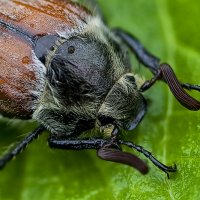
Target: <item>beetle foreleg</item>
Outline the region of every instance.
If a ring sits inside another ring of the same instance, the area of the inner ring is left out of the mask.
[[[57,137],[53,135],[52,137],[51,135],[48,141],[49,145],[51,148],[55,148],[69,150],[75,150],[92,149],[98,149],[102,147],[103,145],[108,143],[108,141],[103,139],[94,138],[86,139],[82,139],[68,138],[64,139],[63,137],[61,138],[59,137],[58,139]]]
[[[135,144],[131,142],[127,142],[122,140],[118,140],[119,144],[125,145],[136,150],[141,153],[145,156],[157,167],[166,173],[168,178],[169,178],[169,176],[168,172],[176,172],[177,170],[176,165],[172,166],[167,166],[162,163],[155,158],[152,154],[141,146]]]
[[[148,171],[148,166],[141,159],[134,155],[129,153],[123,152],[121,150],[117,143],[111,139],[111,141],[109,140],[96,138],[84,139],[75,139],[67,138],[69,139],[58,138],[55,136],[51,136],[49,139],[49,146],[53,148],[65,149],[72,150],[93,149],[97,149],[97,156],[104,160],[115,162],[129,165],[135,168],[141,172],[141,173],[146,174]]]
[[[28,135],[20,142],[19,142],[15,148],[10,151],[1,158],[0,159],[0,169],[2,169],[7,163],[24,150],[26,146],[39,136],[45,129],[43,126],[40,126]]]

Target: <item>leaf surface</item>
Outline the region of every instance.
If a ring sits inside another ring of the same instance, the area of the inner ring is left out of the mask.
[[[97,158],[95,151],[84,151],[76,152],[72,151],[54,150],[49,149],[46,143],[48,133],[41,137],[31,145],[2,171],[0,171],[0,200],[25,200],[29,199],[34,200],[92,200],[105,199],[128,200],[132,199],[145,200],[179,200],[195,200],[199,199],[200,193],[200,112],[191,112],[180,106],[176,101],[165,84],[159,82],[144,95],[149,101],[148,112],[144,119],[137,129],[131,132],[125,133],[125,138],[143,146],[154,154],[159,160],[168,165],[177,164],[178,172],[170,175],[170,179],[167,179],[166,175],[147,161],[151,169],[149,173],[145,176],[141,175],[135,170],[127,166],[103,161]],[[198,0],[179,0],[175,1],[171,0],[140,0],[136,1],[130,0],[123,1],[119,0],[101,0],[100,4],[107,21],[111,27],[120,27],[134,34],[153,53],[172,66],[181,81],[200,84],[200,42],[199,38],[200,16],[200,8]],[[25,122],[8,122],[3,119],[0,122],[0,146],[2,151],[7,148],[10,143],[21,138],[21,136],[31,130],[34,124]],[[133,71],[147,78],[151,78],[151,74],[136,61],[133,56]],[[192,94],[200,99],[200,94],[192,92]],[[145,159],[142,155],[140,158]]]

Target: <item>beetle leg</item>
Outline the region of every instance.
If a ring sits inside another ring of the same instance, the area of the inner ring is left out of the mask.
[[[53,148],[65,149],[70,150],[94,149],[98,149],[97,154],[101,159],[114,162],[125,164],[131,166],[135,168],[142,173],[145,174],[148,172],[148,166],[141,159],[134,155],[126,152],[122,152],[120,146],[119,148],[119,144],[127,146],[134,149],[143,154],[157,167],[166,173],[168,178],[169,178],[169,172],[176,172],[177,169],[176,166],[167,166],[163,164],[154,157],[150,152],[146,150],[141,146],[137,145],[133,143],[115,139],[111,138],[111,140],[102,139],[98,138],[82,139],[62,138],[58,138],[55,136],[50,136],[49,141],[49,146]]]
[[[56,137],[55,135],[51,135],[48,140],[49,146],[52,148],[64,149],[69,150],[75,150],[92,149],[98,149],[102,147],[103,145],[108,143],[108,141],[103,139],[94,138],[86,139],[80,139],[70,138]]]
[[[43,126],[40,126],[32,132],[23,139],[22,141],[18,143],[16,147],[7,153],[1,158],[0,159],[0,169],[1,169],[13,158],[22,152],[26,147],[26,146],[39,136],[45,129]]]
[[[123,40],[132,51],[135,55],[138,60],[145,66],[155,75],[156,75],[159,73],[160,63],[160,59],[157,57],[153,55],[141,44],[139,40],[132,35],[120,29],[114,29],[114,33]],[[200,91],[200,86],[186,83],[181,83],[181,86],[186,89],[191,90],[195,90]]]
[[[194,85],[187,83],[181,83],[181,86],[186,89],[191,90],[195,90],[200,92],[200,86],[196,85]]]
[[[131,142],[127,142],[122,140],[118,140],[119,144],[125,145],[136,150],[141,153],[145,156],[157,167],[166,173],[168,178],[169,178],[169,176],[168,172],[176,172],[177,170],[177,169],[176,165],[172,166],[167,166],[162,163],[155,158],[152,154],[141,146],[135,144]]]
[[[145,48],[140,42],[137,38],[130,34],[120,29],[115,29],[113,30],[116,35],[121,38],[132,51],[135,55],[138,60],[151,71],[154,75],[157,74],[159,66],[160,60],[160,59],[153,55],[146,49]]]
[[[148,171],[148,166],[141,159],[134,155],[129,153],[123,152],[121,150],[119,146],[111,139],[111,141],[109,140],[97,138],[83,139],[60,138],[60,139],[55,136],[50,136],[49,141],[48,139],[49,145],[50,147],[55,148],[71,150],[93,149],[97,149],[97,154],[101,159],[105,160],[119,163],[126,164],[135,168],[141,172],[141,173],[146,174]]]
[[[150,88],[157,80],[161,80],[165,81],[168,85],[171,91],[177,100],[185,107],[190,110],[194,110],[195,111],[200,109],[200,102],[193,98],[193,97],[186,93],[181,84],[178,80],[176,76],[171,67],[167,64],[161,64],[159,67],[158,72],[151,80],[144,82],[140,89],[141,91],[142,92]],[[191,87],[191,85],[187,85],[190,87]]]

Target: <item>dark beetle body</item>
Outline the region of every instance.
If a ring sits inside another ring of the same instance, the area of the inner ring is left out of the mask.
[[[126,129],[132,129],[136,126],[143,116],[145,111],[145,102],[142,96],[138,91],[138,86],[133,75],[130,72],[130,65],[126,50],[120,42],[103,23],[99,17],[92,16],[91,12],[76,3],[70,1],[44,0],[27,1],[23,0],[9,0],[1,2],[0,11],[0,72],[0,112],[9,116],[21,118],[33,118],[41,123],[52,132],[58,134],[71,134],[75,132],[79,133],[95,126],[95,124],[106,125],[115,120],[116,123]]]
[[[68,0],[0,0],[0,113],[6,116],[24,119],[34,119],[42,125],[27,136],[13,149],[0,159],[0,169],[4,167],[8,161],[18,154],[32,141],[46,129],[50,131],[48,142],[50,147],[56,148],[77,150],[86,149],[97,149],[97,155],[102,159],[129,165],[137,169],[145,175],[148,171],[148,166],[136,156],[127,152],[123,152],[120,145],[125,145],[142,153],[155,165],[166,173],[176,171],[176,166],[166,166],[160,162],[141,146],[120,139],[120,129],[133,130],[142,119],[146,111],[146,102],[141,93],[147,90],[158,80],[163,80],[169,87],[176,99],[187,109],[195,111],[200,109],[200,102],[187,94],[183,88],[200,91],[200,86],[180,83],[170,65],[164,63],[160,64],[159,59],[148,52],[134,36],[120,29],[110,30],[103,22],[101,15],[96,6],[90,10],[79,4]],[[135,74],[131,73],[131,67],[127,47],[135,54],[137,59],[153,73],[153,79],[145,81]],[[107,135],[100,134],[96,131],[97,135],[87,138],[83,131],[93,128],[97,128]],[[95,1],[87,0],[91,3]]]

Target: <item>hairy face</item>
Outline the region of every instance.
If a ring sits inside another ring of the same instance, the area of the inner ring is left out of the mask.
[[[134,76],[130,72],[130,63],[126,48],[118,40],[115,36],[105,31],[100,30],[100,34],[99,35],[92,32],[86,32],[74,35],[66,39],[61,38],[56,44],[50,58],[48,58],[47,76],[47,80],[55,99],[65,108],[65,112],[73,113],[79,120],[79,127],[84,119],[90,120],[91,118],[99,121],[101,125],[111,124],[128,129],[133,129],[143,117],[145,110],[145,103],[143,97],[138,91]]]

